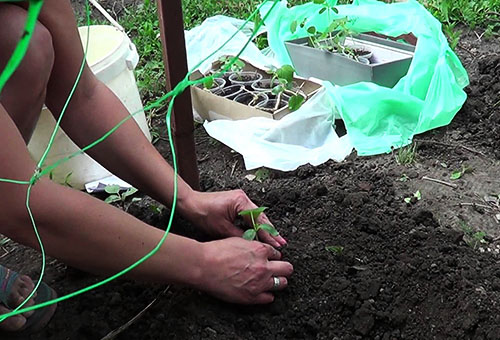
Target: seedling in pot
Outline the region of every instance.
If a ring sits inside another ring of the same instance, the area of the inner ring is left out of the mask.
[[[301,89],[293,89],[294,84],[293,80],[295,72],[295,69],[290,65],[284,65],[272,72],[271,84],[274,84],[277,80],[277,85],[272,88],[271,93],[276,96],[276,100],[274,110],[275,111],[279,108],[282,99],[285,92],[293,93],[288,100],[288,107],[291,111],[295,111],[299,109],[305,100],[305,97],[299,93]]]
[[[306,29],[309,36],[309,42],[311,47],[343,55],[364,64],[369,64],[372,53],[363,46],[348,46],[346,43],[347,38],[352,38],[355,33],[348,28],[349,19],[346,17],[332,20],[329,26],[322,32],[315,26],[310,26]],[[319,14],[327,13],[329,22],[330,20],[330,14],[339,14],[338,9],[331,5],[325,0],[312,0],[313,3],[322,5]],[[298,27],[303,28],[306,26],[307,19],[305,19],[299,24],[297,21],[293,21],[290,27],[291,32],[294,33]]]
[[[224,88],[226,84],[226,80],[222,78],[214,78],[213,76],[209,76],[203,83],[203,87],[207,90],[213,93],[219,91],[223,88]]]
[[[254,209],[246,210],[240,212],[239,215],[244,217],[249,216],[252,224],[252,228],[245,231],[242,237],[247,240],[251,240],[258,239],[258,231],[263,230],[267,232],[273,236],[278,236],[279,234],[277,230],[273,226],[269,224],[261,224],[257,222],[258,218],[263,212],[268,207],[259,207]]]
[[[245,66],[246,65],[242,60],[238,59],[236,59],[234,63],[230,66],[229,66],[234,57],[230,56],[223,56],[219,58],[219,61],[221,65],[219,69],[219,72],[226,70],[226,72],[241,72]]]
[[[259,102],[266,101],[269,99],[266,93],[262,92],[249,91],[245,89],[242,93],[238,94],[233,100],[237,102],[252,107],[259,103]]]

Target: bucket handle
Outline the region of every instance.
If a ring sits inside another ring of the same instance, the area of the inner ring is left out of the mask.
[[[124,28],[101,6],[98,2],[97,0],[89,0],[90,3],[117,29],[122,32],[125,32]]]

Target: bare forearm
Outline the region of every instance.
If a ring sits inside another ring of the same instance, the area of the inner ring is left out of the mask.
[[[142,191],[165,204],[171,204],[173,197],[173,185],[174,173],[172,168],[164,159],[144,135],[137,124],[133,119],[129,119],[106,139],[101,143],[88,151],[91,156],[113,173],[131,183]],[[64,120],[63,129],[81,147],[85,146],[104,135],[122,120],[128,116],[126,109],[116,97],[106,86],[99,82],[93,96],[80,103],[76,99],[75,104],[71,106],[72,110]],[[179,178],[179,203],[182,204],[183,200],[189,195],[191,188]],[[86,114],[88,109],[93,114]]]
[[[82,193],[43,180],[32,188],[31,207],[47,254],[77,268],[98,274],[112,274],[134,263],[154,248],[162,237],[163,231],[147,225],[122,211]],[[166,282],[185,284],[198,282],[201,270],[199,265],[202,261],[201,246],[196,241],[171,234],[156,254],[133,271],[129,276],[143,281]],[[38,244],[26,211],[9,216],[3,211],[2,232],[13,239],[30,247],[38,248]],[[11,211],[20,211],[16,208]]]

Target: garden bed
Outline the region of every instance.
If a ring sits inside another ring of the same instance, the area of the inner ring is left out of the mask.
[[[284,173],[272,171],[268,179],[248,181],[241,156],[208,137],[200,125],[195,129],[202,188],[208,191],[242,188],[260,205],[269,206],[268,215],[290,244],[282,253],[296,267],[288,289],[278,294],[274,303],[267,306],[242,307],[224,303],[196,291],[173,287],[163,294],[165,287],[119,281],[60,304],[53,320],[45,330],[31,339],[62,340],[100,339],[112,330],[123,325],[157,297],[156,304],[116,339],[423,339],[500,339],[500,259],[498,255],[500,228],[490,211],[477,206],[460,206],[460,203],[481,202],[483,195],[500,192],[500,67],[500,40],[480,41],[473,32],[466,32],[457,50],[471,78],[468,100],[451,125],[419,136],[418,158],[415,164],[407,166],[397,164],[395,154],[366,158],[352,156],[343,163],[329,162],[318,167],[304,166],[293,172]],[[62,295],[96,282],[97,278],[49,259],[46,280]],[[39,253],[10,242],[5,245],[6,253],[1,263],[36,277],[41,264]],[[167,225],[168,210],[158,214],[149,208],[154,202],[146,198],[130,206],[129,211],[140,219],[159,227]],[[471,243],[459,220],[477,231],[486,231],[485,243]],[[201,238],[184,220],[176,219],[174,231]],[[450,173],[465,164],[476,169],[455,181],[450,180]],[[453,188],[422,180],[423,175],[453,183],[459,187]],[[156,145],[165,157],[169,158],[168,143],[161,138]],[[408,205],[403,199],[421,191],[421,200]],[[163,118],[158,116],[156,123],[165,138]],[[327,246],[343,247],[342,251],[326,251]]]

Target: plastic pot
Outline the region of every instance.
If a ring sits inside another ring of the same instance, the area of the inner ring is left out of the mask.
[[[251,85],[255,82],[259,81],[263,78],[261,74],[256,72],[244,71],[246,72],[233,73],[229,78],[230,83],[233,84],[245,86],[246,88],[250,90],[252,89]]]
[[[205,88],[204,83],[198,84],[198,87],[203,88],[210,92],[215,93],[219,91],[223,88],[224,88],[226,84],[226,80],[222,78],[214,78],[213,80],[213,84],[212,88]]]
[[[251,86],[254,91],[264,92],[268,92],[272,90],[275,86],[279,85],[279,81],[276,79],[274,79],[271,84],[271,79],[260,79],[262,80],[255,81]]]
[[[268,100],[270,100],[269,99],[266,93],[257,91],[253,92],[249,92],[245,91],[236,96],[233,100],[242,104],[247,105],[252,107],[258,105],[256,104],[264,102]]]
[[[231,85],[221,89],[213,93],[217,95],[231,100],[233,99],[238,95],[243,92],[244,88],[242,85]]]
[[[288,102],[286,100],[282,99],[280,101],[278,105],[277,103],[277,99],[270,99],[266,101],[262,101],[257,104],[256,107],[262,110],[272,112],[278,111],[278,110],[288,106]]]

